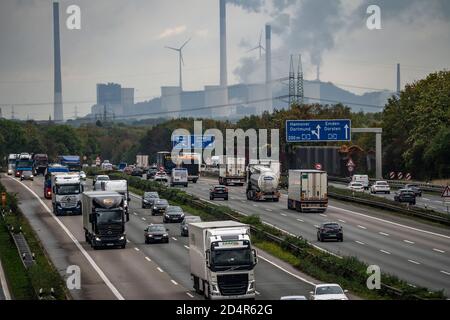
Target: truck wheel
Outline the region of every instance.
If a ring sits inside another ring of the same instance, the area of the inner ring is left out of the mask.
[[[228,200],[228,197],[225,197],[224,200]]]
[[[194,178],[193,183],[197,183],[197,179],[195,179]]]
[[[126,244],[124,244],[120,246],[121,249],[125,249],[126,248]]]
[[[195,276],[193,276],[193,285],[194,291],[198,294],[202,294],[202,292],[199,287],[199,278]]]
[[[250,190],[248,191],[247,192],[247,200],[252,200],[252,195]]]
[[[210,298],[209,285],[205,280],[203,283],[204,291],[204,295],[206,300],[210,300],[211,296]]]

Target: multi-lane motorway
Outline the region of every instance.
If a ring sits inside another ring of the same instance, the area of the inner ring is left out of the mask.
[[[148,210],[141,209],[140,199],[134,195],[130,204],[131,208],[130,222],[126,226],[129,243],[126,249],[92,250],[84,239],[81,216],[68,216],[56,217],[50,212],[51,202],[43,198],[43,178],[38,176],[34,181],[21,182],[11,177],[2,176],[2,182],[10,192],[17,193],[20,201],[20,207],[29,220],[62,277],[67,277],[66,270],[69,265],[78,265],[81,269],[81,288],[70,290],[71,295],[76,299],[197,299],[202,298],[193,292],[190,276],[188,252],[189,248],[188,239],[180,236],[179,224],[168,224],[170,244],[144,245],[143,230],[148,223],[162,223],[162,217],[152,217]],[[259,252],[259,262],[255,269],[257,299],[277,299],[285,295],[308,295],[315,281],[297,271],[288,265],[263,252]],[[89,181],[86,184],[87,190],[91,184]]]
[[[448,210],[450,210],[450,201],[445,202],[444,200],[440,195],[431,193],[426,193],[424,192],[422,197],[416,197],[416,206],[421,208],[430,209],[439,212],[448,213]],[[394,200],[394,194],[396,190],[392,189],[390,194],[374,194],[375,196],[387,198],[387,199]],[[347,184],[333,182],[332,184],[330,181],[329,185],[334,187],[343,189],[347,188]]]
[[[331,200],[330,205],[325,214],[317,214],[311,213],[303,214],[287,209],[287,196],[284,192],[279,202],[253,202],[246,199],[244,187],[229,186],[229,201],[216,200],[216,203],[228,205],[235,210],[247,215],[256,214],[264,221],[293,234],[302,236],[315,245],[339,255],[355,256],[370,264],[379,265],[382,271],[397,275],[413,286],[422,285],[434,290],[444,289],[447,295],[450,291],[450,229],[418,222],[374,209],[366,208]],[[316,232],[316,226],[325,221],[336,221],[344,227],[344,242],[340,243],[332,242],[321,243],[317,241]],[[187,191],[209,202],[209,187],[213,184],[218,184],[216,179],[203,177],[195,184],[190,184]]]

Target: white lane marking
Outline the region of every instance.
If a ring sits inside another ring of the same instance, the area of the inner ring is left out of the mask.
[[[418,288],[414,285],[409,283],[407,285],[413,288]]]
[[[178,285],[178,284],[175,280],[171,279],[171,281],[174,285]]]
[[[450,275],[450,272],[444,271],[445,270],[441,270],[440,272],[447,275]]]
[[[4,296],[5,296],[5,300],[11,300],[11,295],[9,291],[9,288],[7,284],[3,268],[0,260],[0,283],[3,290]]]
[[[245,203],[247,200],[241,200],[241,202]]]
[[[266,211],[272,212],[274,210],[267,208]]]
[[[383,232],[379,232],[380,235],[387,236],[391,236],[388,234]]]
[[[189,297],[194,298],[194,297],[191,293],[187,292],[186,293]]]
[[[319,226],[318,225],[314,225],[315,228],[319,228]]]
[[[425,230],[412,227],[401,224],[383,219],[375,217],[349,210],[332,206],[329,206],[329,208],[332,208],[350,213],[351,214],[362,216],[371,219],[375,220],[389,224],[404,228],[420,232],[436,236],[441,237],[448,239],[450,239],[450,236],[445,235]]]
[[[365,229],[363,230],[368,229],[364,226],[358,225],[358,228]]]
[[[258,205],[254,204],[253,205],[254,207],[258,207]]]
[[[408,240],[402,240],[406,243],[411,244],[415,244],[415,242]]]
[[[139,215],[135,212],[132,213],[136,216]]]
[[[304,220],[300,219],[295,219],[300,222],[304,222]]]
[[[163,272],[165,272],[159,267],[157,267],[157,270],[162,273]]]
[[[140,251],[140,249],[136,247],[133,248],[137,251]]]
[[[420,263],[416,261],[408,259],[408,262],[418,265],[420,265]]]
[[[354,241],[357,243],[361,245],[365,245],[365,243],[357,240],[358,241]]]
[[[445,253],[445,251],[439,249],[433,248],[433,251],[441,253]]]
[[[142,220],[145,221],[146,221],[146,218],[142,217]]]
[[[323,217],[327,217],[327,215],[325,214],[318,214]]]
[[[287,215],[283,213],[281,213],[282,216],[287,217]]]
[[[88,261],[92,267],[97,273],[100,277],[102,279],[118,300],[125,300],[118,290],[107,277],[102,270],[96,263],[93,259],[81,245],[79,242],[62,222],[55,216],[54,216],[49,208],[35,192],[27,186],[21,182],[17,180],[10,178],[14,181],[22,185],[37,198],[40,203],[68,236],[82,253]]]
[[[426,201],[430,201],[430,199],[422,197],[421,199]]]
[[[127,239],[127,241],[126,239],[127,243],[130,243],[130,240]]]
[[[146,260],[150,262],[152,261],[149,257],[145,257]]]
[[[177,241],[177,238],[173,237],[171,238],[175,241]]]
[[[185,245],[184,244],[184,249],[185,247],[188,251],[189,250],[189,246]]]
[[[346,223],[346,221],[341,219],[338,219],[338,221],[342,223]]]
[[[271,261],[266,258],[259,255],[258,256],[259,258],[271,264],[277,268],[281,270],[299,280],[314,286],[316,284],[312,282],[295,274],[294,274],[287,270],[275,263]]]
[[[391,253],[387,251],[383,250],[380,250],[380,252],[390,255]]]
[[[248,216],[249,215],[240,211],[235,211],[244,216]]]

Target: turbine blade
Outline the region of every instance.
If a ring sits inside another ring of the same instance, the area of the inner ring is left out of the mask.
[[[166,46],[165,48],[170,49],[175,51],[179,51],[179,49],[171,47]]]
[[[190,43],[191,38],[189,38],[180,48],[180,50],[184,48],[184,46],[186,46],[189,41]]]

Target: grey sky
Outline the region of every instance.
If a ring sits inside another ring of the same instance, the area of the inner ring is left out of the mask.
[[[415,0],[254,0],[248,1],[232,0],[228,8],[228,66],[230,83],[261,80],[264,68],[257,60],[258,51],[247,53],[249,46],[255,47],[265,23],[270,22],[274,25],[273,46],[273,77],[287,76],[290,53],[304,55],[304,67],[307,79],[315,79],[315,64],[321,61],[321,80],[350,86],[393,89],[395,85],[395,63],[402,62],[402,83],[414,81],[433,71],[450,67],[450,1],[444,0],[419,1]],[[136,101],[143,101],[159,95],[161,85],[176,85],[178,81],[177,55],[163,46],[180,46],[190,36],[192,40],[185,48],[184,88],[189,90],[200,89],[206,85],[217,84],[219,80],[219,41],[218,0],[62,0],[61,5],[61,42],[65,117],[72,117],[76,104],[80,115],[88,112],[95,101],[95,84],[99,82],[118,82],[124,86],[136,88]],[[34,104],[15,107],[16,117],[44,119],[53,111],[50,103],[53,98],[52,13],[50,0],[2,0],[0,4],[0,104]],[[370,31],[366,28],[366,9],[369,4],[379,4],[382,11],[382,30]],[[82,29],[70,31],[65,28],[66,8],[74,3],[81,7]],[[10,106],[1,106],[5,117],[10,117]],[[352,87],[343,88],[360,93],[364,90]]]

